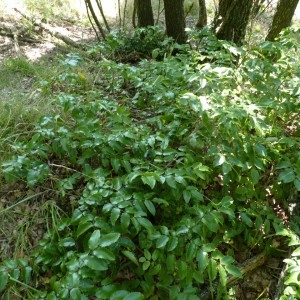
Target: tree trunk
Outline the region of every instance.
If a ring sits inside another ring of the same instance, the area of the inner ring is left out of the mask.
[[[299,0],[280,0],[277,5],[276,11],[273,20],[271,27],[268,34],[266,38],[266,40],[273,41],[279,34],[283,29],[290,26],[291,24],[292,19],[296,9],[299,2]]]
[[[134,9],[136,12],[138,20],[138,24],[137,25],[138,27],[142,27],[153,26],[154,24],[154,20],[153,11],[152,7],[151,0],[135,0],[134,3],[135,8]]]
[[[179,43],[185,43],[186,41],[185,26],[184,5],[183,6],[184,0],[164,0],[165,16],[166,27],[167,35],[174,38],[174,40],[178,42]]]
[[[252,11],[252,16],[253,18],[257,16],[261,10],[263,6],[266,7],[270,5],[272,0],[254,0]]]
[[[201,29],[207,25],[207,13],[206,4],[205,0],[197,0],[199,1],[199,5],[198,20],[196,25],[196,29],[197,28]]]
[[[96,14],[92,2],[91,4],[91,0],[85,0],[85,3],[88,16],[90,22],[98,38],[99,39],[100,39],[98,33],[97,29],[94,26],[92,20],[93,19],[94,23],[95,21],[97,27],[100,32],[103,39],[107,38],[106,37],[106,35],[104,29],[103,29],[101,24]],[[92,19],[90,18],[90,14],[92,15]]]
[[[104,13],[102,4],[100,0],[96,0],[96,3],[97,5],[103,20],[107,30],[110,32],[111,30],[106,18]]]
[[[214,24],[216,35],[219,39],[221,39],[235,42],[237,44],[241,44],[245,36],[247,27],[253,4],[253,0],[220,0],[217,15],[216,13]]]

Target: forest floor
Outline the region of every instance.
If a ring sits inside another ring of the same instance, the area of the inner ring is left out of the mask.
[[[35,200],[33,201],[27,201],[9,209],[9,213],[5,213],[1,218],[0,225],[0,254],[3,258],[11,256],[24,256],[24,253],[16,252],[15,245],[27,244],[26,248],[34,248],[42,236],[47,225],[44,221],[43,215],[37,215],[37,221],[31,226],[21,227],[27,229],[22,232],[18,231],[19,225],[28,222],[28,218],[39,211],[40,201]],[[44,33],[38,28],[33,28],[33,37],[29,42],[21,39],[16,46],[16,40],[8,36],[0,36],[0,64],[5,63],[7,59],[17,58],[21,56],[38,63],[39,60],[46,58],[50,67],[52,59],[63,52],[67,53],[69,48],[61,47],[61,42]],[[277,284],[283,266],[282,264],[283,256],[275,258],[267,258],[264,264],[251,272],[242,280],[238,281],[232,288],[233,294],[233,299],[243,300],[266,299],[273,299]],[[0,190],[0,210],[6,210],[22,199],[28,198],[32,195],[32,191],[28,190],[25,185],[9,185],[2,182]],[[94,34],[91,28],[80,25],[73,24],[65,20],[55,24],[48,24],[75,41],[89,40],[94,38]],[[34,79],[27,76],[15,78],[20,82],[9,89],[0,91],[0,96],[4,93],[12,95],[22,92],[25,97],[33,92],[34,87],[31,85]],[[0,24],[10,28],[14,28],[20,30],[22,27],[23,18],[14,11],[8,11],[0,16]],[[248,249],[239,246],[240,252],[237,259],[242,263],[257,254]]]

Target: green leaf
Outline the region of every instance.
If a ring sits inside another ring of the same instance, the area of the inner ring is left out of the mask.
[[[111,159],[111,164],[115,172],[118,173],[119,170],[121,165],[120,160],[116,158],[112,158],[114,159]]]
[[[124,300],[124,299],[129,293],[128,291],[124,290],[117,290],[119,291],[114,292],[109,299],[112,300]]]
[[[150,213],[154,216],[155,216],[156,212],[156,210],[154,204],[153,205],[152,201],[148,200],[145,200],[145,205]]]
[[[142,294],[139,292],[132,292],[130,293],[121,300],[143,300],[144,298],[143,294]]]
[[[151,260],[152,256],[150,252],[146,249],[144,251],[144,255],[147,260]]]
[[[97,291],[95,297],[96,295],[97,299],[110,299],[111,295],[118,290],[119,290],[119,287],[113,284],[109,284],[97,288]],[[55,300],[57,300],[56,298]]]
[[[9,279],[8,272],[5,270],[1,270],[0,273],[0,291],[3,291],[5,289],[8,282],[8,277]]]
[[[232,275],[239,278],[242,278],[242,274],[239,268],[233,265],[226,265],[224,266],[227,272]]]
[[[151,263],[150,264],[150,260],[149,262],[148,260],[144,262],[142,267],[143,271],[145,271],[149,268]]]
[[[294,181],[295,178],[295,174],[293,170],[294,169],[288,168],[286,169],[279,174],[278,179],[280,181],[285,182],[283,183],[288,183]]]
[[[115,243],[119,240],[120,236],[120,233],[109,233],[107,234],[102,236],[99,240],[99,246],[103,247],[107,247]]]
[[[88,242],[89,249],[92,250],[93,250],[98,247],[100,239],[101,234],[100,233],[100,229],[99,231],[98,229],[94,231],[91,236]]]
[[[135,180],[134,179],[140,176],[140,173],[138,172],[133,172],[129,174],[128,173],[127,179],[129,183],[131,183]]]
[[[198,201],[202,201],[203,199],[203,194],[199,192],[196,188],[192,188],[194,189],[190,189],[191,194],[193,198],[194,199]]]
[[[149,230],[153,228],[153,226],[151,222],[148,219],[140,217],[138,218],[136,218],[136,219],[140,225],[141,225],[147,229]]]
[[[269,234],[270,230],[270,226],[271,224],[269,219],[266,219],[263,226],[264,226],[264,232],[267,236]]]
[[[130,218],[129,214],[128,214],[124,212],[121,216],[121,225],[123,229],[127,229],[129,226],[130,222]]]
[[[113,208],[111,212],[110,219],[112,225],[115,225],[116,222],[120,216],[121,211],[120,209],[115,207],[116,208]]]
[[[136,265],[139,266],[138,260],[137,259],[134,253],[130,251],[126,250],[122,251],[122,253],[131,261]]]
[[[225,161],[222,165],[222,171],[224,175],[228,174],[232,169],[232,168],[231,164],[230,164],[226,162]]]
[[[260,144],[256,144],[255,147],[255,149],[258,155],[263,157],[267,157],[267,152],[266,148],[262,145]]]
[[[178,300],[178,296],[180,293],[180,287],[177,285],[173,286],[172,285],[169,289],[170,300],[176,300],[174,299]],[[184,300],[186,300],[185,298]]]
[[[73,288],[72,290],[71,288],[70,295],[70,299],[75,300],[80,300],[82,299],[82,295],[79,288]]]
[[[5,260],[3,261],[3,265],[10,269],[14,269],[18,268],[18,264],[16,260],[12,259],[8,259],[10,260]]]
[[[83,222],[79,223],[76,234],[77,234],[77,237],[81,236],[81,235],[87,231],[92,227],[93,227],[93,224],[91,222],[85,221],[87,222]]]
[[[213,163],[213,165],[214,167],[222,165],[226,160],[225,156],[223,154],[219,153],[216,157]]]
[[[177,247],[178,243],[178,238],[175,236],[171,236],[168,243],[167,250],[168,251],[172,251]]]
[[[104,271],[108,269],[108,265],[107,265],[106,261],[105,261],[94,256],[89,256],[88,258],[87,256],[85,263],[90,269],[98,271]]]
[[[116,190],[120,190],[122,186],[122,181],[120,177],[115,177],[114,179],[113,177],[112,184],[114,189]]]
[[[254,169],[251,169],[251,176],[253,184],[257,184],[259,181],[260,176],[258,171]]]
[[[30,282],[32,278],[31,279],[32,267],[30,266],[26,266],[23,271],[23,279],[26,284],[30,284],[28,283]]]
[[[15,279],[19,279],[21,271],[20,273],[20,269],[13,269],[10,274],[11,277]]]
[[[182,184],[186,184],[186,183],[185,179],[181,176],[177,175],[176,177],[175,175],[175,181],[178,183]]]
[[[131,172],[131,165],[129,161],[128,160],[124,160],[123,159],[122,164],[128,174],[129,173]]]
[[[216,279],[218,271],[218,266],[217,262],[213,259],[210,259],[209,262],[208,266],[209,280],[212,281]]]
[[[292,256],[297,257],[295,256],[300,256],[300,247],[299,247],[292,252]]]
[[[226,286],[227,278],[226,272],[223,266],[221,265],[219,265],[218,268],[220,280],[221,286],[225,287]]]
[[[191,198],[191,192],[188,190],[184,190],[183,193],[183,197],[185,202],[188,203],[189,203],[189,202]]]
[[[198,268],[200,272],[204,272],[204,271],[207,267],[209,262],[208,253],[202,250],[198,252],[197,258],[198,264]]]
[[[178,274],[180,279],[182,280],[187,276],[188,270],[186,262],[182,261],[179,261],[178,264]]]
[[[156,48],[152,50],[152,55],[151,55],[153,59],[156,59],[158,56],[160,52],[160,49]]]
[[[108,260],[113,261],[115,260],[115,256],[113,252],[108,249],[98,248],[100,249],[95,249],[93,252],[93,253],[97,258],[104,259]]]
[[[161,236],[161,237],[157,239],[156,244],[156,248],[161,248],[165,247],[165,246],[169,240],[169,237],[164,235]]]
[[[236,218],[234,211],[230,208],[222,207],[218,209],[218,212],[221,212],[228,215],[231,219],[235,219],[235,216]]]
[[[184,234],[189,232],[189,228],[186,226],[185,225],[181,226],[176,232],[176,235]]]
[[[191,242],[187,245],[186,254],[186,260],[189,262],[193,260],[196,256],[197,249],[198,249],[197,245],[193,242]]]
[[[158,264],[148,270],[148,274],[154,276],[152,275],[157,275],[160,271],[161,270],[161,266],[162,265]]]
[[[285,160],[284,160],[277,164],[276,168],[275,168],[276,170],[281,169],[285,169],[291,167],[291,163],[289,159]]]
[[[219,225],[217,221],[215,219],[211,213],[207,213],[202,219],[202,221],[211,232],[215,232],[216,233],[219,229]]]
[[[169,273],[170,273],[174,272],[175,268],[176,259],[175,255],[171,254],[172,255],[168,255],[166,261],[166,266]]]
[[[175,177],[170,176],[166,176],[166,181],[169,187],[174,188],[172,189],[176,189],[177,188],[175,179],[173,178]]]
[[[299,190],[300,192],[300,178],[298,177],[294,180],[294,184],[298,192]]]
[[[148,185],[152,189],[154,188],[156,183],[156,179],[152,176],[151,175],[147,176],[143,175],[142,177],[141,175],[141,178],[144,184]]]
[[[241,214],[240,212],[240,215],[242,219],[247,225],[247,226],[251,227],[253,226],[253,222],[252,221],[248,216],[247,214],[242,212]]]
[[[234,262],[234,258],[232,256],[226,255],[228,256],[224,256],[220,259],[220,263],[226,265],[230,264]]]
[[[295,285],[299,286],[300,283],[299,278],[299,271],[295,272],[293,272],[287,276],[287,277],[284,283],[286,285]]]
[[[194,270],[193,273],[193,277],[196,281],[197,282],[202,284],[203,282],[204,284],[204,278],[203,273],[200,272],[196,270]]]
[[[131,222],[135,228],[136,232],[140,232],[141,228],[141,226],[137,219],[138,218],[132,217],[131,218]]]
[[[59,241],[59,244],[62,245],[62,246],[67,248],[68,247],[73,247],[75,245],[75,241],[72,237],[69,237],[65,238]]]

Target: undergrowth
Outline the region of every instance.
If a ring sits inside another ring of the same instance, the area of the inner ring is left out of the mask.
[[[66,72],[41,83],[40,92],[48,95],[54,91],[54,100],[61,110],[41,117],[30,138],[13,145],[14,157],[1,164],[7,183],[25,181],[29,190],[52,190],[60,206],[67,214],[63,219],[54,221],[34,252],[25,258],[4,261],[0,268],[0,289],[4,294],[11,286],[18,287],[31,299],[206,299],[229,299],[227,292],[228,276],[241,277],[241,272],[235,262],[235,256],[244,245],[255,253],[263,251],[270,255],[288,243],[292,246],[299,245],[296,223],[291,231],[284,220],[273,211],[273,199],[286,210],[300,189],[299,148],[299,61],[297,55],[299,44],[291,39],[287,31],[277,43],[265,42],[256,46],[239,48],[227,42],[218,41],[207,32],[192,39],[193,48],[175,56],[167,55],[160,61],[148,59],[132,65],[103,58],[90,67],[92,74],[81,70],[86,58],[77,54],[71,54],[62,62]],[[286,283],[287,287],[281,299],[299,298],[299,249],[294,252],[294,260],[287,261],[290,274]],[[91,50],[90,54],[108,46],[102,45]]]

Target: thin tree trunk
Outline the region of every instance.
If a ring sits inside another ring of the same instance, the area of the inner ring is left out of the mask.
[[[185,26],[184,5],[183,7],[184,0],[164,0],[165,16],[166,27],[167,35],[174,38],[178,43],[185,43],[186,41]]]
[[[154,20],[153,11],[152,7],[151,0],[135,0],[136,9],[138,21],[138,27],[142,27],[153,26],[154,24]]]
[[[136,22],[137,8],[137,0],[134,0],[133,8],[132,19],[132,24],[135,29],[137,26]]]
[[[220,0],[218,12],[215,18],[214,24],[216,33],[216,36],[220,39],[232,41],[240,45],[245,37],[246,30],[249,20],[253,4],[253,0]]]
[[[291,24],[292,19],[296,9],[299,2],[299,0],[280,0],[277,5],[276,11],[273,20],[271,27],[266,38],[266,40],[273,41],[279,34],[283,29],[290,26]]]
[[[91,14],[93,19],[96,24],[97,27],[101,34],[104,40],[106,37],[106,35],[96,15],[92,5],[91,0],[85,0],[85,2],[88,14],[88,16],[90,12]],[[98,38],[98,33],[94,26],[93,27],[96,33],[96,34]],[[90,19],[91,24],[93,25],[93,24]]]
[[[121,10],[121,2],[122,1],[118,0],[118,9],[119,23],[119,27],[121,28],[122,27],[122,23]]]
[[[125,1],[123,11],[123,29],[125,27],[126,17],[126,13],[127,5],[128,1],[126,0]]]
[[[161,14],[164,8],[161,10],[161,0],[158,0],[158,6],[157,13],[158,11],[157,16],[155,23],[155,25],[157,25],[159,21],[160,17]]]
[[[197,20],[196,28],[197,28],[201,29],[207,25],[207,16],[206,1],[204,0],[198,0],[199,4],[198,21]]]
[[[102,17],[107,30],[110,31],[110,27],[105,16],[102,5],[101,0],[96,0],[96,4],[97,4],[99,10]]]

